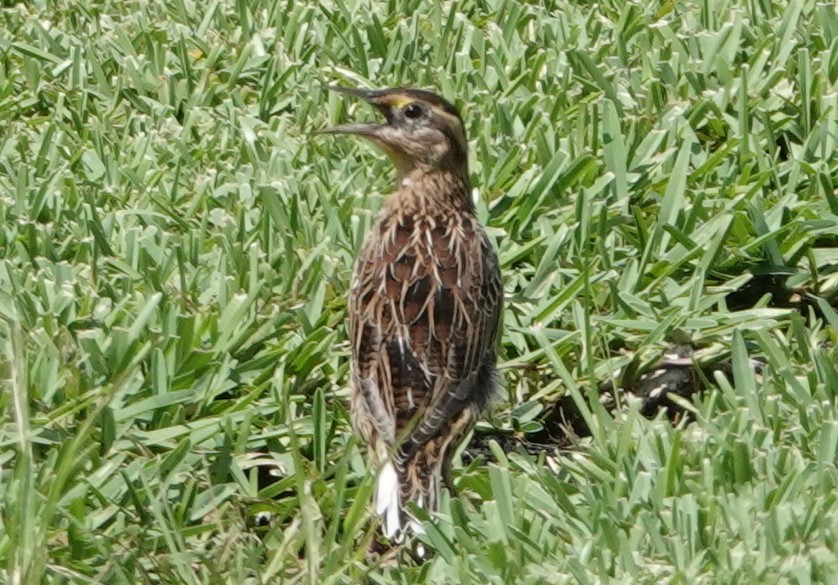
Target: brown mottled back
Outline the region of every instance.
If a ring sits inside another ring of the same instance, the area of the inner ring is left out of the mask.
[[[458,210],[422,195],[420,185],[397,194],[378,218],[359,256],[350,298],[350,330],[355,368],[352,376],[356,387],[378,390],[374,398],[363,392],[357,396],[368,403],[360,408],[370,419],[355,422],[370,443],[379,444],[379,457],[398,444],[396,459],[404,468],[424,445],[430,443],[442,445],[438,435],[465,413],[469,423],[459,430],[460,437],[473,425],[477,412],[486,405],[495,387],[496,350],[502,291],[497,257],[489,240],[468,206]],[[436,499],[436,486],[408,486],[404,497],[415,500],[417,490],[424,493],[426,505],[432,506]],[[450,453],[438,453],[437,467],[445,466]],[[456,182],[451,188],[465,188]]]

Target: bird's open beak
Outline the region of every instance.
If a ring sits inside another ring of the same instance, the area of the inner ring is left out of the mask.
[[[374,106],[390,121],[390,112],[389,105],[382,100],[386,94],[379,90],[366,90],[354,88],[335,86],[327,86],[328,90],[334,91],[359,98]],[[371,137],[375,137],[378,133],[380,129],[386,126],[386,124],[376,123],[349,123],[321,130],[315,132],[315,134],[347,134]]]

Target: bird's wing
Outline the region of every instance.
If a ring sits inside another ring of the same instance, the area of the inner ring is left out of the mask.
[[[440,433],[464,409],[473,405],[482,408],[489,400],[496,386],[495,364],[502,302],[502,286],[497,256],[489,239],[476,221],[472,221],[461,231],[454,231],[447,243],[447,249],[452,254],[445,256],[446,238],[433,240],[437,250],[436,261],[442,275],[441,286],[434,295],[431,311],[434,316],[434,336],[446,349],[443,375],[437,378],[428,407],[422,414],[417,425],[400,445],[399,459],[408,460],[416,450]],[[456,274],[456,280],[444,274],[448,269]]]
[[[359,388],[369,394],[364,397],[377,429],[391,446],[398,438],[402,440],[399,458],[404,460],[435,435],[463,409],[473,404],[484,405],[494,388],[494,363],[502,299],[502,290],[497,257],[491,243],[475,219],[468,217],[448,217],[419,226],[404,218],[381,221],[359,258],[350,299],[351,309],[350,333]]]

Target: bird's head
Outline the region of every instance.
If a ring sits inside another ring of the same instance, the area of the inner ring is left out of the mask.
[[[454,106],[434,93],[424,90],[403,88],[376,90],[366,90],[342,87],[328,87],[334,91],[360,98],[377,108],[385,116],[385,123],[351,123],[324,130],[319,133],[357,135],[370,139],[382,149],[393,161],[401,177],[416,168],[435,168],[467,174],[467,141],[461,116]]]

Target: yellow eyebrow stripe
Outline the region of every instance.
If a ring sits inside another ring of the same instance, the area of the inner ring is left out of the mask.
[[[406,95],[394,94],[395,95],[388,96],[383,100],[386,104],[392,107],[400,108],[416,100],[415,98]]]

